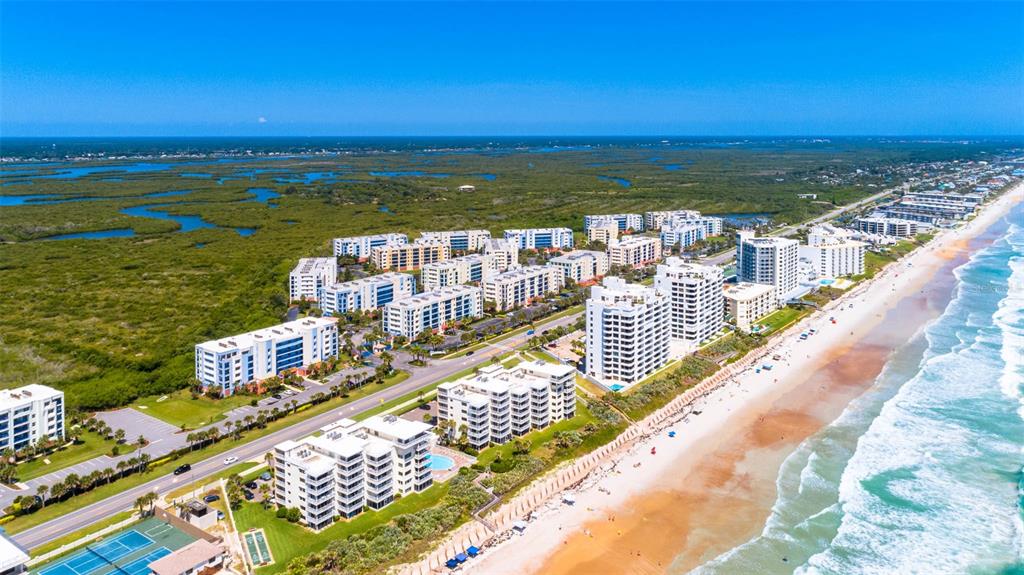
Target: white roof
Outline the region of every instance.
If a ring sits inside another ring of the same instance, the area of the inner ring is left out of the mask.
[[[18,388],[0,390],[0,409],[7,409],[18,406],[63,395],[61,391],[39,384],[31,384]]]
[[[550,260],[549,263],[572,263],[578,260],[591,258],[596,259],[605,255],[604,252],[581,250],[575,250],[561,255]]]
[[[728,299],[743,301],[754,299],[765,294],[774,292],[774,286],[769,284],[764,284],[745,282],[739,283],[727,286],[724,292],[724,296]]]
[[[251,347],[254,342],[287,339],[299,336],[308,330],[335,324],[336,320],[329,318],[308,317],[274,326],[237,335],[209,341],[202,343],[197,346],[208,351],[219,353],[235,349]]]
[[[373,416],[360,423],[359,427],[372,431],[381,436],[392,437],[401,440],[408,440],[424,433],[429,432],[430,428],[428,424],[418,421],[412,421],[394,416]]]
[[[24,564],[29,561],[29,555],[5,536],[0,536],[0,572],[4,572]]]

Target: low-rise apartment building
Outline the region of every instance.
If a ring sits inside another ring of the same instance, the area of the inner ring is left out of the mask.
[[[337,259],[333,257],[320,257],[316,258],[301,258],[296,266],[289,275],[289,288],[291,302],[303,299],[309,301],[317,301],[323,287],[333,284],[337,281]]]
[[[619,227],[614,223],[599,223],[587,229],[588,242],[600,242],[606,246],[619,237]]]
[[[521,249],[532,249],[536,250],[573,248],[573,234],[571,228],[531,228],[529,229],[512,229],[504,231],[504,238],[512,241]]]
[[[645,225],[647,230],[660,230],[664,224],[673,219],[691,219],[701,217],[701,212],[693,210],[674,210],[670,211],[649,211],[644,214]]]
[[[428,459],[431,436],[429,424],[388,416],[372,416],[360,423],[345,419],[322,429],[322,434],[297,441],[289,440],[276,445],[273,452],[274,478],[273,502],[281,506],[299,509],[303,524],[315,530],[323,529],[340,517],[351,518],[366,508],[377,510],[384,508],[398,496],[423,491],[433,484]]]
[[[833,278],[850,275],[864,274],[866,244],[862,242],[851,239],[851,232],[825,224],[813,227],[809,232],[807,239],[808,245],[799,247],[799,257],[809,263],[818,278]]]
[[[693,223],[681,223],[680,221],[672,220],[661,227],[660,238],[663,246],[668,247],[680,246],[680,248],[685,248],[707,238],[704,226]]]
[[[467,285],[457,285],[415,295],[386,305],[383,312],[383,330],[392,335],[403,336],[411,340],[424,331],[438,329],[456,321],[480,317],[483,313],[483,297],[481,288]]]
[[[466,230],[422,232],[421,237],[416,240],[417,242],[436,243],[441,243],[447,245],[453,251],[477,251],[481,250],[486,242],[491,239],[491,233],[487,230],[477,229],[479,230]]]
[[[424,265],[421,271],[421,280],[425,291],[433,291],[447,286],[486,281],[496,274],[503,270],[498,268],[498,258],[489,254],[470,254],[472,255],[458,257],[443,261]]]
[[[396,246],[386,246],[373,248],[371,252],[371,261],[377,268],[382,269],[401,271],[408,271],[418,269],[427,264],[446,260],[451,257],[451,250],[447,245],[440,243],[429,243],[423,242]]]
[[[864,233],[895,237],[911,237],[916,236],[919,232],[919,222],[915,221],[896,218],[878,217],[865,217],[856,219],[855,224],[856,229]]]
[[[703,228],[704,237],[709,237],[721,235],[723,231],[724,222],[722,218],[709,216],[700,216],[698,217],[674,217],[663,224],[662,229],[669,227],[684,227],[690,225],[694,225]]]
[[[604,215],[588,215],[584,216],[584,231],[588,231],[593,226],[613,223],[621,231],[633,230],[636,231],[644,231],[644,217],[639,214],[606,214]]]
[[[548,265],[557,267],[562,270],[563,280],[571,279],[578,284],[600,278],[607,274],[609,268],[608,257],[605,252],[577,250],[556,257],[549,260]]]
[[[626,283],[622,278],[606,277],[602,285],[593,287],[586,305],[586,352],[585,363],[586,373],[616,391],[633,384],[661,368],[668,361],[670,340],[670,298],[658,288]]]
[[[486,241],[483,246],[483,253],[494,258],[497,269],[502,270],[510,269],[518,266],[518,245],[515,241],[511,241],[503,238],[499,238]]]
[[[669,297],[670,318],[669,325],[672,338],[697,343],[704,341],[716,335],[721,329],[723,322],[723,310],[724,306],[722,292],[724,276],[720,267],[688,263],[679,258],[671,257],[658,266],[654,282],[654,287]]]
[[[660,238],[641,236],[629,236],[608,244],[607,252],[610,266],[628,266],[636,268],[642,267],[660,260],[662,253],[662,246]]]
[[[497,310],[502,311],[525,305],[535,298],[541,298],[547,294],[560,291],[563,285],[563,276],[560,268],[545,266],[525,266],[495,275],[481,282],[484,299],[495,303]]]
[[[269,378],[291,369],[301,369],[338,355],[338,329],[334,319],[309,317],[254,331],[202,343],[195,346],[195,377],[206,390],[214,389],[224,396],[231,395],[239,388],[250,383]]]
[[[362,260],[368,259],[371,255],[372,249],[378,247],[406,245],[408,241],[408,235],[397,233],[382,234],[335,238],[333,244],[334,256],[352,256]]]
[[[347,282],[336,283],[322,289],[319,305],[322,311],[329,314],[340,314],[358,311],[372,311],[392,302],[410,297],[416,293],[416,278],[409,274],[394,272],[369,276]]]
[[[772,285],[742,282],[730,285],[723,292],[726,311],[732,316],[738,329],[749,333],[758,320],[779,308],[779,300],[775,295],[775,291]]]
[[[8,449],[15,451],[34,445],[44,438],[59,440],[66,439],[64,392],[39,384],[30,384],[19,388],[0,390],[0,451]]]
[[[438,417],[440,421],[451,421],[453,438],[459,437],[464,426],[468,444],[477,450],[492,444],[501,444],[534,430],[544,428],[553,423],[574,417],[576,411],[575,370],[568,366],[537,361],[518,365],[509,370],[498,364],[482,367],[478,373],[438,386]]]

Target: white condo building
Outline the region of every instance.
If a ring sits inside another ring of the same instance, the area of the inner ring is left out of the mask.
[[[358,423],[347,418],[322,429],[322,434],[297,441],[289,440],[276,445],[273,452],[274,478],[273,501],[280,506],[300,509],[303,524],[315,530],[327,527],[339,517],[351,518],[366,508],[378,510],[390,504],[397,496],[423,491],[433,483],[428,461],[431,434],[429,425],[388,415],[371,417]]]
[[[742,230],[737,233],[737,254],[736,259],[737,281],[774,285],[777,298],[782,302],[799,288],[798,262],[799,258],[799,244],[796,240],[777,237],[755,237],[754,231]]]
[[[494,257],[496,267],[500,270],[507,270],[518,266],[518,245],[516,242],[501,238],[487,240],[483,246],[483,254]]]
[[[358,311],[369,311],[377,309],[389,303],[410,297],[416,293],[416,284],[415,277],[409,274],[394,272],[389,272],[370,276],[347,282],[336,283],[324,288],[321,292],[320,308],[323,312],[331,314],[340,314]]]
[[[779,308],[779,301],[775,294],[774,286],[769,285],[743,282],[731,285],[724,290],[723,294],[727,311],[733,318],[738,329],[749,333],[758,320]]]
[[[466,256],[458,257],[443,261],[424,265],[421,271],[421,280],[425,291],[433,291],[447,286],[486,281],[502,270],[498,268],[498,258],[488,254],[473,254]]]
[[[600,223],[591,227],[587,231],[588,242],[598,242],[602,243],[606,246],[619,237],[619,229],[617,225],[613,223]]]
[[[632,385],[662,367],[669,358],[670,330],[670,297],[656,288],[627,283],[621,278],[609,277],[604,279],[603,285],[593,287],[586,305],[586,373],[614,390]]]
[[[532,249],[536,250],[573,248],[573,234],[571,228],[531,228],[529,229],[512,229],[503,231],[505,239],[513,241],[520,249]]]
[[[610,266],[630,266],[636,268],[658,261],[662,255],[662,246],[661,241],[658,237],[635,236],[629,236],[622,239],[609,243],[607,250]]]
[[[897,218],[877,217],[857,218],[855,225],[858,230],[867,233],[895,237],[912,237],[918,234],[919,228],[919,222],[911,220],[906,220]]]
[[[679,258],[671,257],[657,267],[654,285],[657,290],[668,295],[670,302],[670,332],[673,339],[699,343],[716,335],[722,328],[724,307],[722,291],[724,280],[723,272],[719,267],[688,263]]]
[[[456,285],[420,294],[386,305],[383,312],[383,330],[388,333],[405,337],[411,340],[424,331],[442,328],[449,323],[460,320],[479,317],[483,314],[483,300],[481,288],[463,285]]]
[[[560,291],[563,285],[563,276],[560,268],[545,266],[525,266],[495,275],[481,282],[484,300],[494,302],[497,310],[502,311],[525,305],[535,298],[540,298],[547,294]]]
[[[679,221],[672,221],[662,226],[660,234],[660,238],[663,245],[667,247],[672,247],[678,245],[682,248],[692,245],[699,241],[704,240],[707,236],[704,226],[692,223],[682,223]]]
[[[858,275],[864,273],[864,265],[866,244],[862,242],[851,239],[849,231],[824,224],[812,228],[808,233],[808,245],[799,247],[799,254],[800,258],[810,263],[817,277],[822,278],[833,278],[850,275]]]
[[[724,222],[722,218],[709,216],[700,216],[698,217],[674,217],[670,219],[663,224],[662,229],[669,227],[682,227],[690,225],[694,225],[703,228],[704,236],[709,237],[721,235],[723,231]]]
[[[647,230],[660,230],[664,224],[673,219],[692,219],[701,217],[700,211],[692,210],[675,210],[671,211],[649,211],[644,214],[645,225]]]
[[[0,451],[8,449],[17,451],[35,444],[44,437],[57,440],[65,440],[65,409],[63,392],[40,384],[31,384],[18,388],[0,390]]]
[[[275,376],[289,369],[300,369],[336,356],[338,352],[338,330],[335,320],[328,318],[317,318],[309,317],[258,330],[199,344],[195,346],[195,376],[205,389],[215,389],[225,396],[233,394],[238,388],[252,382]]]
[[[322,288],[337,282],[337,259],[333,257],[320,257],[318,258],[300,258],[298,265],[290,272],[289,281],[290,300],[295,301],[302,299],[309,301],[317,301]]]
[[[453,421],[452,437],[458,437],[465,425],[468,443],[475,449],[481,449],[490,444],[501,444],[535,429],[540,429],[556,422],[574,417],[576,408],[575,379],[576,370],[569,366],[538,361],[530,363],[522,363],[510,369],[494,364],[481,368],[477,374],[439,385],[437,391],[439,421]]]
[[[563,279],[571,279],[577,283],[589,281],[603,276],[607,274],[609,267],[608,257],[606,253],[596,251],[576,250],[551,259],[547,265],[560,268],[563,273]]]
[[[588,231],[593,226],[613,223],[621,231],[631,230],[638,231],[644,231],[644,217],[639,214],[607,214],[605,215],[588,215],[584,216],[584,231]]]
[[[446,231],[422,232],[420,238],[415,241],[420,242],[438,242],[448,245],[451,250],[456,251],[477,251],[483,248],[485,242],[491,239],[491,233],[487,230],[459,230],[455,231]]]
[[[409,239],[405,234],[395,233],[382,234],[337,238],[333,239],[333,250],[336,257],[345,255],[365,259],[370,257],[372,249],[377,247],[406,245]]]

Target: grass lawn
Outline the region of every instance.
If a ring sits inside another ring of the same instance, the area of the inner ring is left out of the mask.
[[[101,437],[97,434],[83,429],[81,436],[83,443],[69,446],[51,454],[46,457],[42,457],[17,465],[17,476],[20,481],[26,481],[105,454],[110,454],[115,442]],[[122,446],[124,452],[130,451],[130,447]],[[45,464],[43,459],[49,459],[50,464]]]
[[[765,335],[771,334],[782,330],[804,317],[812,312],[812,308],[796,308],[787,306],[772,313],[758,321],[757,323],[766,327],[761,333]]]
[[[448,483],[434,485],[425,491],[401,497],[380,511],[366,511],[351,520],[340,521],[318,533],[276,517],[274,509],[264,509],[262,504],[243,502],[240,508],[233,511],[236,527],[240,533],[253,528],[264,528],[275,564],[256,569],[257,574],[268,575],[284,572],[289,562],[296,557],[320,551],[333,541],[368,531],[372,528],[389,522],[398,515],[415,512],[434,505],[448,492]]]
[[[235,395],[220,399],[213,399],[203,396],[192,399],[189,390],[180,390],[168,395],[163,401],[158,401],[161,396],[148,396],[137,401],[132,405],[142,412],[162,420],[179,428],[195,429],[223,419],[228,411],[249,404],[256,397],[247,395]]]
[[[133,516],[134,511],[125,511],[105,518],[87,527],[58,538],[49,541],[37,547],[30,549],[31,554],[34,558],[57,549],[64,545],[72,543],[97,531],[125,520]]]
[[[49,504],[44,508],[31,514],[18,517],[3,525],[7,532],[13,534],[72,513],[78,509],[149,481],[158,476],[170,473],[180,465],[186,463],[193,464],[209,457],[215,456],[252,440],[265,436],[294,424],[299,420],[329,411],[381,390],[384,386],[377,384],[369,384],[351,392],[347,398],[334,398],[325,402],[288,415],[268,424],[266,428],[253,430],[244,435],[241,440],[227,439],[220,442],[187,454],[183,457],[154,466],[146,473],[132,475],[61,502]]]

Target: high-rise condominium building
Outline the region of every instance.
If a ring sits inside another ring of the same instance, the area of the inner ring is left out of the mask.
[[[509,370],[497,364],[481,368],[477,374],[438,386],[438,419],[453,421],[452,434],[458,438],[464,425],[468,443],[478,450],[492,443],[501,444],[535,429],[540,429],[558,421],[573,418],[576,409],[575,378],[576,371],[572,367],[539,361],[517,365]]]
[[[398,496],[423,491],[433,483],[429,466],[430,426],[421,422],[411,421],[389,415],[371,417],[359,423],[345,419],[322,429],[322,434],[297,441],[290,440],[277,444],[274,449],[274,486],[273,501],[280,506],[299,509],[303,524],[315,530],[327,527],[339,517],[350,518],[367,508],[377,510],[384,508]]]
[[[551,259],[547,265],[557,267],[562,270],[564,279],[571,279],[577,283],[591,281],[607,274],[609,266],[607,254],[603,252],[580,250],[576,250]]]
[[[483,248],[485,242],[491,239],[491,233],[487,230],[458,230],[450,231],[422,232],[421,237],[415,241],[430,243],[438,242],[449,246],[452,251],[477,251]]]
[[[866,243],[851,239],[849,231],[825,224],[813,227],[809,232],[807,239],[808,245],[799,247],[799,254],[800,258],[810,263],[818,278],[834,278],[842,276],[864,274]]]
[[[450,259],[452,250],[446,245],[441,243],[427,243],[423,242],[396,246],[386,246],[373,248],[371,252],[371,261],[377,268],[401,271],[406,271],[418,269],[427,264]]]
[[[513,241],[520,249],[532,249],[536,250],[573,248],[573,236],[571,228],[531,228],[529,229],[512,229],[503,231],[505,239]]]
[[[698,343],[710,338],[718,333],[722,327],[724,306],[722,292],[724,277],[720,267],[687,263],[679,258],[671,257],[658,266],[654,283],[655,288],[669,297],[670,305],[670,333],[674,339]]]
[[[636,268],[645,266],[659,260],[662,255],[662,245],[660,239],[656,237],[634,236],[629,236],[608,244],[607,252],[610,266],[628,266]]]
[[[501,271],[498,267],[498,258],[488,254],[472,254],[467,256],[458,257],[443,261],[424,265],[421,271],[421,280],[425,291],[431,291],[452,285],[457,285],[485,281]]]
[[[334,253],[336,257],[345,255],[365,259],[370,257],[372,249],[377,247],[406,245],[409,239],[405,234],[395,233],[382,234],[337,238],[333,240]]]
[[[746,282],[766,284],[774,286],[777,298],[782,301],[788,298],[798,287],[798,272],[799,244],[796,240],[776,237],[755,237],[754,231],[742,230],[736,234],[737,246],[737,278],[739,282]]]
[[[377,309],[389,303],[410,297],[416,293],[416,284],[415,277],[409,274],[393,272],[388,272],[346,282],[338,283],[325,287],[321,292],[320,308],[326,313],[337,314],[358,311],[369,311]]]
[[[0,451],[8,449],[17,451],[35,444],[41,439],[46,438],[62,441],[65,437],[65,409],[63,392],[40,384],[30,384],[19,388],[0,390]]]
[[[586,372],[615,391],[633,384],[662,367],[668,361],[670,338],[670,298],[658,288],[626,283],[622,278],[606,277],[601,286],[594,286],[586,305]]]
[[[494,302],[497,310],[502,311],[525,305],[535,298],[540,298],[547,294],[560,291],[563,285],[562,271],[558,268],[547,266],[525,266],[494,275],[481,283],[485,300]]]
[[[290,300],[294,301],[302,299],[309,301],[318,301],[321,288],[331,285],[337,281],[337,259],[333,257],[323,257],[321,258],[300,258],[298,265],[290,272],[289,281]]]
[[[386,305],[383,312],[383,330],[388,333],[412,339],[424,331],[441,328],[455,321],[480,317],[483,313],[483,300],[481,288],[467,285],[456,285],[420,294]]]
[[[195,348],[195,376],[205,389],[214,389],[226,396],[232,394],[240,387],[252,382],[270,378],[290,369],[300,369],[336,356],[338,352],[338,329],[334,319],[309,317],[281,324],[276,326],[198,344]]]

